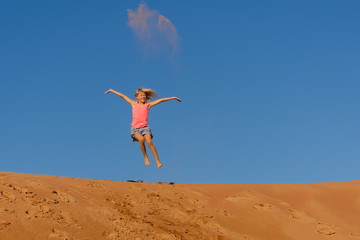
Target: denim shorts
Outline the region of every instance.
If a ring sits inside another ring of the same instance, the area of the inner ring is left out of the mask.
[[[151,132],[151,130],[149,126],[143,126],[145,127],[137,128],[131,128],[131,136],[134,142],[139,140],[134,137],[136,132],[139,132],[143,137],[146,134],[150,134],[152,139],[153,137],[153,136]]]

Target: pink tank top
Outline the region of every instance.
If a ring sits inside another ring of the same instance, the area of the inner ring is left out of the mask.
[[[132,110],[132,115],[133,120],[131,126],[133,128],[140,128],[146,126],[148,126],[148,122],[147,124],[149,111],[148,103],[143,104],[145,105],[140,105],[136,102],[133,107]]]

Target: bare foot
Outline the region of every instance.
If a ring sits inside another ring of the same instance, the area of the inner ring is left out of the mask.
[[[150,162],[148,158],[149,157],[145,157],[145,165],[150,165]]]
[[[163,167],[162,166],[161,162],[157,162],[157,167],[159,168]]]

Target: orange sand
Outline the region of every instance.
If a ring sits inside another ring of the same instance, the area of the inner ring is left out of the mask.
[[[175,239],[188,239],[221,240],[230,239],[253,240],[288,240],[292,239],[311,240],[317,239],[332,240],[360,240],[360,181],[337,183],[252,185],[248,184],[184,184],[152,183],[133,183],[48,176],[10,173],[0,173],[0,240],[52,240],[63,239],[74,240]]]

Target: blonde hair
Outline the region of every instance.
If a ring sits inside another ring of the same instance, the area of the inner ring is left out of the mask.
[[[147,102],[148,101],[152,99],[154,99],[158,97],[155,91],[151,89],[141,88],[140,88],[136,90],[135,93],[135,97],[137,97],[137,95],[141,92],[145,93],[146,97]]]

